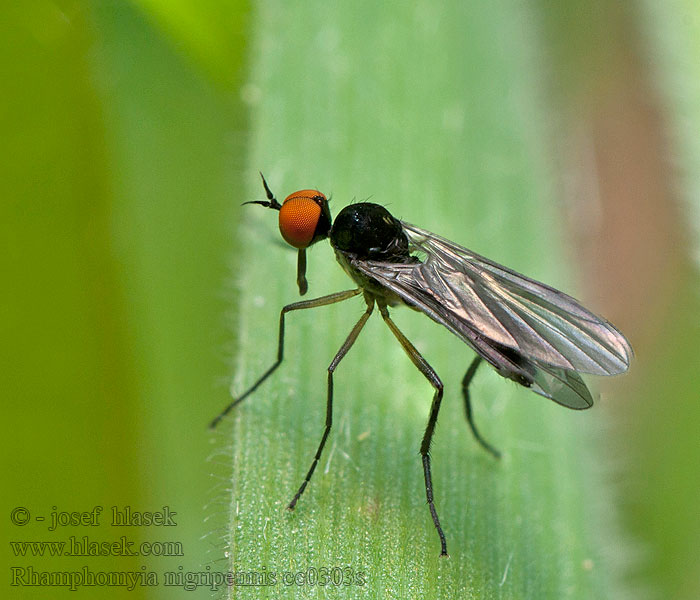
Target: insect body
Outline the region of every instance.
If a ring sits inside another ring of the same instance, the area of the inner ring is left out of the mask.
[[[282,205],[277,201],[262,177],[268,200],[251,202],[280,211],[280,231],[285,240],[298,249],[297,284],[302,295],[307,291],[305,248],[328,236],[338,261],[358,288],[286,305],[281,311],[277,361],[247,390],[210,423],[214,428],[227,413],[266,380],[283,360],[285,314],[289,312],[332,304],[362,294],[367,307],[328,367],[328,384],[325,428],[309,471],[287,508],[293,509],[313,475],[332,426],[333,372],[350,349],[375,307],[417,368],[435,389],[427,425],[420,447],[428,506],[441,543],[441,555],[447,556],[446,540],[433,501],[430,448],[443,394],[443,384],[434,370],[392,321],[388,308],[403,304],[423,313],[455,334],[477,353],[461,382],[467,421],[478,443],[497,458],[500,454],[482,437],[474,424],[468,387],[481,361],[489,363],[500,375],[574,410],[592,407],[592,396],[579,374],[614,375],[627,371],[633,351],[624,336],[610,323],[588,311],[570,296],[515,272],[436,235],[399,220],[378,204],[362,202],[344,207],[332,223],[326,197],[316,190],[302,190],[287,197]]]

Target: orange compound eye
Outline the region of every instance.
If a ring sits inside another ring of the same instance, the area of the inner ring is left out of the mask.
[[[280,232],[285,241],[296,248],[302,249],[308,247],[315,239],[319,226],[319,222],[322,218],[322,207],[326,202],[325,196],[316,190],[300,190],[288,196],[284,201],[279,213],[279,226]]]

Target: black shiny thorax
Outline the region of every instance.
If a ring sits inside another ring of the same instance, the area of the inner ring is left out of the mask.
[[[341,211],[333,222],[330,234],[330,241],[339,263],[349,276],[362,288],[366,300],[370,305],[375,301],[381,306],[394,306],[405,302],[386,287],[357,268],[353,263],[357,261],[371,261],[402,263],[418,262],[417,258],[410,255],[408,239],[399,220],[395,218],[382,206],[372,203],[358,203],[347,206]]]
[[[335,250],[350,255],[360,260],[371,260],[391,262],[412,262],[409,252],[409,245],[408,240],[399,220],[395,218],[383,207],[377,204],[364,202],[350,205],[342,209],[333,222],[330,234],[330,242]]]

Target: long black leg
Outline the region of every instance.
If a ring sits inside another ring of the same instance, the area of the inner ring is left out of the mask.
[[[397,327],[390,317],[386,306],[379,306],[381,315],[414,364],[428,380],[435,389],[435,393],[433,398],[428,421],[420,449],[423,467],[427,500],[431,516],[440,539],[441,547],[441,556],[448,556],[446,545],[446,539],[440,524],[439,518],[434,503],[431,470],[430,447],[443,395],[443,384],[434,370],[413,345]]]
[[[333,377],[333,373],[339,363],[353,345],[373,310],[374,305],[374,301],[367,301],[367,309],[355,325],[343,344],[331,362],[328,368],[328,376],[327,399],[325,429],[313,460],[304,480],[289,504],[287,508],[290,510],[294,510],[296,504],[309,482],[314,472],[319,460],[332,426]]]
[[[318,307],[340,302],[355,296],[362,292],[359,288],[336,293],[313,299],[293,303],[283,307],[280,313],[278,343],[278,351],[276,360],[255,383],[242,394],[231,402],[210,424],[210,428],[215,428],[218,424],[235,406],[241,402],[259,387],[275,370],[281,363],[283,359],[285,317],[286,313],[293,311]]]
[[[499,460],[501,453],[497,450],[483,438],[476,427],[473,417],[469,392],[468,388],[474,376],[476,371],[483,359],[477,355],[468,368],[462,382],[462,391],[464,399],[466,419],[475,438],[481,446]]]

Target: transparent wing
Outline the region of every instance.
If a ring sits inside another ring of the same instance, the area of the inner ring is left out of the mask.
[[[582,307],[576,300],[557,290],[519,274],[432,233],[401,222],[413,250],[424,255],[424,262],[403,264],[353,260],[352,265],[398,295],[404,302],[417,308],[456,334],[499,370],[512,368],[500,374],[517,380],[522,374],[536,391],[568,406],[583,408],[591,403],[590,395],[582,381],[573,371],[601,375],[615,375],[627,370],[632,353],[629,343],[613,325]],[[504,354],[513,358],[520,371],[506,364]],[[575,396],[568,401],[561,396],[566,392]]]
[[[498,371],[502,376],[514,380],[539,394],[567,407],[578,410],[592,407],[593,401],[590,392],[578,373],[572,370],[558,368],[542,364],[533,359],[528,359],[524,357],[516,350],[504,347],[486,338],[480,338],[476,334],[470,345]]]

